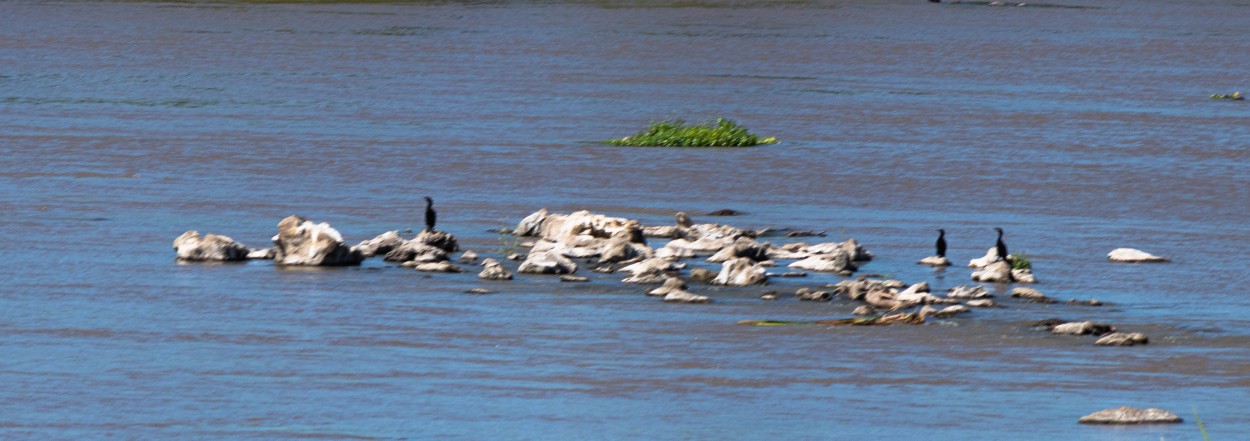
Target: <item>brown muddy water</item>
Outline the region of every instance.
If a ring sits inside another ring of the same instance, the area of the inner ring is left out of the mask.
[[[1249,103],[1210,100],[1207,95],[1249,89],[1250,4],[1243,1],[1083,1],[1011,7],[905,1],[415,2],[376,4],[16,1],[0,2],[0,227],[7,283],[0,298],[0,439],[967,439],[1200,440],[1195,411],[1215,440],[1240,439],[1250,430],[1250,345],[1246,213],[1250,212]],[[543,207],[556,211],[589,210],[666,225],[677,210],[736,226],[828,231],[826,242],[854,237],[879,257],[861,270],[939,289],[971,283],[963,266],[936,271],[913,263],[931,252],[935,228],[945,228],[957,264],[982,255],[1001,225],[1012,251],[1030,256],[1043,292],[1058,299],[1095,298],[1111,303],[1101,308],[1029,304],[1004,297],[1011,286],[991,286],[1005,307],[918,326],[753,328],[734,325],[744,319],[798,320],[848,317],[852,302],[759,301],[761,292],[823,286],[843,279],[820,273],[756,288],[693,287],[710,305],[665,305],[613,276],[587,272],[591,283],[566,285],[539,275],[488,284],[469,274],[423,274],[370,259],[360,268],[285,271],[265,261],[233,265],[177,265],[169,243],[188,228],[225,234],[256,248],[267,244],[281,218],[293,213],[333,224],[352,243],[395,229],[418,228],[425,195],[437,200],[441,228],[487,258],[510,246],[510,239],[490,232]],[[598,144],[667,117],[696,121],[726,116],[781,144],[738,150],[619,148]],[[1024,324],[1047,317],[1100,320],[1151,336],[1148,347],[1096,348],[1092,338],[1050,336]],[[1076,425],[1083,414],[1120,405],[1167,408],[1187,418],[1182,425],[1117,428]],[[1173,258],[1167,265],[1115,265],[1105,253],[1124,245]],[[722,207],[747,213],[730,219],[696,215]],[[476,286],[498,291],[485,297],[462,294]]]

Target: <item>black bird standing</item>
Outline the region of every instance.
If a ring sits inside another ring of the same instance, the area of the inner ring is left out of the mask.
[[[996,251],[998,255],[999,260],[1007,261],[1008,251],[1007,247],[1003,240],[1003,229],[999,227],[993,228],[997,231],[998,235],[996,243]]]
[[[937,257],[945,257],[947,246],[946,240],[944,238],[945,233],[944,229],[938,229],[939,235],[935,243],[936,253]]]
[[[425,211],[425,222],[427,227],[426,230],[427,231],[433,232],[435,228],[437,218],[437,214],[432,207],[433,203],[431,197],[424,197],[427,204]]]

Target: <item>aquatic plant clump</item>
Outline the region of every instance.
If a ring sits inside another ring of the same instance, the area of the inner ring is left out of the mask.
[[[1228,94],[1220,94],[1218,93],[1210,95],[1211,99],[1236,100],[1244,100],[1245,98],[1243,94],[1239,91]]]
[[[778,142],[774,137],[760,138],[730,120],[718,117],[715,122],[701,125],[689,125],[681,120],[673,121],[669,120],[652,123],[650,127],[632,136],[605,141],[605,144],[619,146],[654,146],[677,147],[745,147],[763,144],[772,144]]]

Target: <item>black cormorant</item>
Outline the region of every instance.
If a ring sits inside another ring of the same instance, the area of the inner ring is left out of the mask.
[[[1003,229],[999,227],[993,228],[997,231],[998,235],[996,243],[996,251],[998,255],[999,260],[1007,261],[1008,251],[1007,247],[1003,240]]]
[[[436,224],[437,214],[432,207],[433,203],[431,197],[424,197],[427,204],[425,211],[425,215],[426,231],[433,232]]]
[[[944,238],[945,233],[944,229],[938,229],[939,235],[935,243],[936,253],[937,257],[945,257],[947,246],[946,240]]]

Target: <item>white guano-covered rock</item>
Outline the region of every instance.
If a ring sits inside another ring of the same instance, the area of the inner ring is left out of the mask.
[[[341,234],[327,223],[314,223],[300,216],[291,215],[278,223],[279,233],[273,237],[276,252],[274,261],[281,265],[304,266],[333,266],[358,265],[363,259],[362,255],[344,244]]]
[[[1108,254],[1108,260],[1115,262],[1142,263],[1155,262],[1168,262],[1167,258],[1154,255],[1137,249],[1129,248],[1119,248],[1112,251]]]

